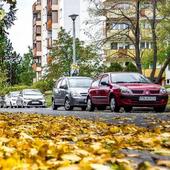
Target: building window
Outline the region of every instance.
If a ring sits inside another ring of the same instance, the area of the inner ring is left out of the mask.
[[[52,0],[52,5],[58,5],[58,0]]]
[[[36,45],[37,51],[41,51],[41,41],[37,41]]]
[[[127,43],[117,43],[113,42],[112,44],[111,42],[111,48],[112,50],[125,49],[129,49],[129,44]]]
[[[41,0],[37,0],[37,4],[41,4]]]
[[[152,48],[152,43],[150,42],[141,42],[140,45],[140,49],[148,49]]]
[[[118,49],[118,43],[111,43],[111,49],[116,50]]]
[[[58,23],[58,11],[53,11],[52,14],[52,23]]]
[[[115,30],[122,30],[130,28],[129,27],[129,25],[124,23],[113,23],[112,25],[112,29]]]
[[[170,71],[170,63],[168,66],[168,71]]]
[[[170,84],[170,79],[167,79],[167,84]]]
[[[38,14],[37,12],[37,17],[36,18],[37,20],[41,20],[41,12],[39,12]]]
[[[41,26],[36,26],[36,34],[40,35],[41,33]]]

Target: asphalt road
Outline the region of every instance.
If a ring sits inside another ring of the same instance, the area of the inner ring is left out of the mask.
[[[102,111],[98,111],[92,112],[82,111],[78,108],[75,108],[74,111],[66,111],[62,108],[58,108],[60,109],[55,111],[50,108],[0,108],[0,113],[7,113],[5,112],[12,113],[31,113],[44,114],[48,114],[56,116],[75,116],[79,118],[88,119],[96,121],[103,121],[108,123],[117,124],[135,124],[139,126],[150,127],[158,126],[160,122],[165,121],[166,121],[167,124],[170,124],[170,113],[167,109],[167,111],[163,113],[156,113],[151,109],[145,108],[139,109],[135,109],[131,112],[133,113],[125,113],[124,114],[123,109],[121,113],[113,113],[109,110]]]

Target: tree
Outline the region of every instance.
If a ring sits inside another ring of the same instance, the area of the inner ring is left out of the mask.
[[[112,62],[109,67],[107,67],[106,71],[109,72],[118,72],[121,71],[119,72],[123,71],[123,69],[122,65],[116,62]]]
[[[139,72],[142,73],[141,59],[140,46],[140,9],[141,1],[143,0],[137,0],[132,3],[131,2],[127,3],[127,9],[122,8],[121,6],[122,2],[116,0],[110,1],[109,0],[104,2],[105,3],[98,1],[94,0],[92,1],[95,5],[95,9],[93,9],[94,16],[95,15],[104,16],[106,20],[106,38],[102,40],[104,45],[108,43],[116,40],[119,42],[126,42],[127,45],[132,45],[136,48],[134,48],[135,52],[135,56],[133,53],[129,53],[123,54],[125,53],[123,52],[127,50],[120,50],[116,53],[114,54],[118,56],[120,55],[131,58],[135,63]],[[120,29],[115,29],[120,25],[120,23],[122,28]],[[110,33],[112,29],[114,29],[114,33]]]
[[[71,74],[72,54],[72,38],[69,34],[65,32],[65,30],[61,28],[61,29],[58,35],[58,40],[56,40],[54,47],[52,50],[51,54],[52,58],[52,62],[48,64],[48,76],[47,74],[48,79],[55,79],[59,77],[64,75],[68,76]],[[94,76],[99,68],[100,66],[100,60],[93,46],[85,46],[83,42],[82,42],[78,39],[76,39],[76,59],[78,64],[80,68],[79,71],[80,69],[79,75],[88,76]]]
[[[16,77],[14,65],[16,66],[16,64],[19,59],[19,55],[14,52],[13,53],[13,49],[12,44],[8,38],[8,29],[13,25],[15,20],[16,20],[16,16],[15,15],[17,10],[15,9],[16,1],[14,0],[4,0],[4,3],[8,3],[9,9],[7,13],[5,13],[5,11],[2,7],[0,10],[0,69],[2,70],[6,70],[6,74],[8,77],[6,80],[11,84],[15,84],[15,75]]]
[[[93,0],[94,5],[95,3],[96,10],[95,15],[100,15],[106,17],[106,33],[108,32],[110,34],[106,34],[106,39],[102,40],[105,45],[109,42],[115,41],[115,38],[119,42],[125,42],[129,44],[129,45],[133,44],[134,46],[135,54],[127,52],[125,54],[126,49],[116,51],[119,53],[118,58],[121,52],[124,56],[131,58],[133,62],[134,61],[139,73],[142,73],[142,64],[146,61],[143,61],[143,54],[148,54],[148,50],[140,49],[140,45],[142,41],[146,40],[152,42],[152,49],[150,49],[150,55],[151,59],[149,60],[152,65],[152,70],[149,78],[153,81],[155,78],[158,83],[161,79],[162,75],[170,61],[169,57],[164,57],[164,61],[158,77],[155,77],[156,68],[159,63],[160,59],[159,60],[160,52],[158,51],[163,51],[160,44],[163,42],[167,47],[167,42],[169,42],[164,40],[168,38],[166,38],[161,42],[159,36],[160,32],[158,30],[168,24],[170,16],[170,10],[169,12],[170,3],[169,1],[145,0],[137,0],[133,1],[125,2],[114,0],[110,1],[108,0],[103,3]],[[150,28],[148,28],[148,34],[144,36],[142,25],[146,23],[150,24]],[[121,25],[125,27],[116,31],[111,31],[117,27]],[[163,37],[168,37],[170,32],[166,30],[166,36]],[[149,13],[145,12],[149,9]]]
[[[32,68],[33,62],[33,55],[32,50],[29,46],[29,50],[28,53],[25,53],[18,67],[19,67],[18,70],[18,83],[25,85],[32,85],[33,81],[34,76],[35,78],[35,73]]]

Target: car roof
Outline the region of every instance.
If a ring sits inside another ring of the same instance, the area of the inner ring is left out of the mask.
[[[83,79],[81,78],[93,79],[91,77],[87,77],[79,76],[75,76],[71,77],[66,77],[64,78],[73,79],[71,78],[76,79]]]
[[[23,91],[41,91],[38,89],[23,89]]]
[[[137,72],[105,72],[107,73],[103,73],[98,76],[101,76],[107,74],[141,74]]]
[[[12,93],[20,93],[20,91],[11,91],[13,92],[9,92]]]

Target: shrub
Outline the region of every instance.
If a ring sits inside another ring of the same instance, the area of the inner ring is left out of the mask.
[[[53,86],[53,82],[51,81],[45,80],[41,80],[39,81],[34,83],[32,87],[33,88],[39,89],[40,91],[44,93],[46,91],[50,91],[51,90]]]
[[[0,88],[0,95],[4,95],[10,92],[15,91],[20,91],[24,89],[31,88],[31,87],[24,85],[17,85],[15,86],[7,86],[3,88]]]

